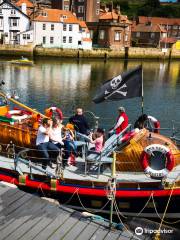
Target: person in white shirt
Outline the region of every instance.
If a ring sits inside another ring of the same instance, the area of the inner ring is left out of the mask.
[[[52,128],[49,134],[50,140],[53,144],[54,144],[59,148],[60,148],[64,145],[62,137],[62,130],[63,126],[57,119],[53,119],[53,123]]]
[[[49,136],[52,128],[52,122],[53,121],[46,118],[42,120],[42,126],[41,124],[38,130],[36,141],[36,145],[39,151],[40,149],[41,153],[41,154],[43,158],[43,162],[42,167],[44,169],[46,169],[47,165],[49,164],[49,165],[52,169],[52,165],[51,160],[50,160],[48,151],[52,151],[56,153],[58,156],[59,150],[59,148],[53,143],[48,140],[50,140]]]

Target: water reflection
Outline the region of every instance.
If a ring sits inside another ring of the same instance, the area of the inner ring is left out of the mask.
[[[101,117],[103,117],[102,124],[103,126],[111,125],[115,119],[117,114],[117,109],[119,105],[124,105],[126,108],[131,121],[135,120],[141,112],[141,99],[137,98],[116,102],[106,102],[96,105],[92,101],[93,96],[103,82],[128,69],[133,68],[142,63],[144,71],[144,105],[146,113],[156,116],[163,124],[168,125],[170,119],[180,120],[180,97],[179,93],[180,89],[180,63],[177,61],[170,62],[166,61],[162,62],[154,61],[131,61],[113,60],[105,62],[101,60],[84,60],[79,62],[71,60],[46,60],[37,60],[34,67],[27,66],[13,65],[9,64],[11,63],[0,61],[0,78],[5,80],[7,89],[19,89],[21,101],[41,111],[52,104],[61,107],[65,115],[70,115],[76,106],[81,106],[86,109],[91,110]]]

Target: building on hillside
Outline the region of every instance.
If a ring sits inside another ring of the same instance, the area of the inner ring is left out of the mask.
[[[148,17],[140,16],[138,19],[137,23],[140,24],[145,25],[149,24],[154,25],[159,25],[159,26],[167,31],[167,36],[161,41],[165,44],[169,45],[169,46],[176,42],[176,41],[180,39],[180,18],[168,18],[152,17]]]
[[[162,39],[168,38],[167,37],[167,33],[166,29],[162,26],[158,24],[153,24],[150,22],[146,22],[148,23],[144,23],[134,24],[132,28],[132,44],[133,46],[142,47],[160,47],[160,46]]]
[[[70,1],[64,0],[52,0],[52,8],[54,9],[69,10],[76,14],[76,15],[79,20],[82,20],[88,22],[97,22],[99,18],[100,2],[100,0],[68,0]]]
[[[88,27],[90,31],[91,37],[93,40],[93,44],[98,47],[104,48],[119,49],[126,47],[130,47],[131,39],[131,28],[132,22],[128,20],[127,16],[123,15],[121,15],[119,11],[114,10],[110,12],[100,12],[99,22],[97,23],[88,23]]]
[[[17,7],[13,4],[8,1],[3,1],[0,5],[0,40],[1,44],[18,44],[19,42],[18,34],[20,33],[28,30],[30,26],[30,20],[26,13],[26,5],[23,5],[22,9],[21,9]]]
[[[31,29],[27,31],[20,34],[20,44],[25,45],[31,43],[31,39],[27,39],[27,36],[33,34],[33,45],[40,45],[44,47],[51,48],[56,48],[54,47],[60,48],[83,49],[92,49],[92,42],[90,38],[90,34],[85,22],[78,20],[70,11],[54,9],[44,9],[37,12],[32,20]]]

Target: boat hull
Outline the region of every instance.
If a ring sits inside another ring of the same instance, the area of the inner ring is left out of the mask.
[[[34,193],[38,192],[41,196],[45,197],[49,197],[57,199],[61,203],[67,205],[80,210],[97,212],[105,214],[109,214],[110,202],[107,197],[107,191],[105,187],[91,187],[83,185],[73,184],[68,184],[61,180],[54,179],[50,179],[46,181],[39,179],[32,179],[27,175],[19,175],[15,172],[9,171],[10,170],[1,169],[0,174],[0,181],[3,181],[15,184],[17,186],[22,190]],[[114,209],[114,214],[118,215],[119,212],[120,217],[130,216],[134,216],[152,218],[161,218],[166,208],[169,199],[170,197],[170,202],[167,209],[166,218],[178,218],[180,215],[180,209],[179,205],[180,197],[180,188],[170,189],[159,189],[155,188],[149,189],[137,189],[129,188],[125,189],[117,188],[116,191],[116,195],[115,202],[118,208],[118,211]]]

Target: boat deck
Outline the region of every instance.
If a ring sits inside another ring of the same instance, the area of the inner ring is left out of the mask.
[[[56,202],[40,198],[31,194],[21,191],[17,188],[12,188],[1,182],[0,187],[0,240],[38,240],[78,240],[118,240],[139,239],[132,232],[125,230],[110,230],[108,227],[109,223],[104,221],[97,221],[84,217],[81,213],[63,206]],[[151,239],[148,237],[143,237],[143,239]]]
[[[111,177],[111,172],[110,165],[105,166],[101,166],[103,167],[101,172],[99,176],[98,175],[98,166],[95,164],[89,166],[88,169],[87,173],[85,175],[85,164],[82,160],[81,158],[77,158],[76,165],[77,166],[66,166],[62,171],[64,180],[65,179],[69,179],[97,182],[102,182],[107,183],[109,178]],[[138,183],[149,182],[160,182],[160,180],[150,178],[149,176],[144,174],[144,172],[131,172],[117,172],[116,174],[117,182],[134,182]],[[32,166],[31,170],[30,167],[22,162],[18,162],[18,164],[16,170],[22,175],[26,173],[30,174],[30,170],[32,174],[43,175],[47,175],[53,178],[56,178],[56,169],[53,169],[48,166],[46,170],[43,170],[40,165],[32,163],[33,168]],[[4,169],[15,170],[14,161],[14,159],[10,159],[2,156],[0,158],[0,168]],[[179,176],[180,174],[180,166],[178,166],[173,169],[173,171],[169,173],[167,179],[165,180],[172,184]]]

